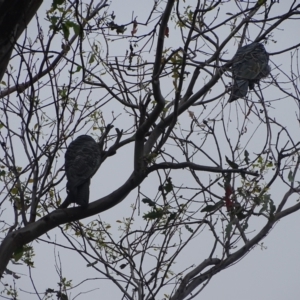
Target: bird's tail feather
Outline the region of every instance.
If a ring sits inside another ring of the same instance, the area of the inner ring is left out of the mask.
[[[234,80],[233,86],[232,87],[232,91],[229,99],[228,102],[232,102],[237,99],[245,97],[247,94],[249,83],[247,80],[237,79],[239,80]]]
[[[85,181],[82,185],[78,186],[75,188],[70,187],[70,183],[68,189],[68,195],[66,199],[67,202],[68,200],[68,203],[75,203],[83,207],[85,207],[88,205],[89,201],[89,192],[90,180]]]
[[[79,205],[83,207],[84,207],[88,206],[89,200],[89,190],[90,180],[89,180],[85,182],[85,183],[78,187],[77,198],[76,196],[75,202]]]

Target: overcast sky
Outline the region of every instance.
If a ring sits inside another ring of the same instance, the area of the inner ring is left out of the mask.
[[[300,213],[298,212],[280,221],[263,241],[263,247],[258,246],[239,262],[215,276],[204,290],[196,299],[212,300],[216,299],[229,300],[294,300],[300,298],[300,261],[299,257],[300,249]],[[31,271],[39,291],[56,286],[57,278],[53,264],[55,255],[59,252],[65,277],[72,279],[74,285],[84,278],[86,263],[80,260],[77,254],[55,248],[51,245],[34,242],[36,253],[35,268]],[[113,167],[108,159],[101,167],[100,171],[94,176],[91,186],[91,201],[104,196],[120,186],[132,171],[132,144],[119,151],[113,159],[113,166],[118,166],[122,171]],[[134,10],[134,16],[138,16],[138,21],[143,21],[151,8],[153,2],[137,0],[128,0],[124,1],[112,1],[111,11],[115,11],[117,23],[129,23]],[[292,21],[282,24],[274,37],[277,43],[269,43],[266,47],[268,52],[273,53],[300,42],[300,21]],[[300,138],[299,124],[295,121],[295,106],[289,98],[272,104],[270,112],[274,118],[289,128],[292,136]],[[136,194],[130,194],[124,201],[110,210],[101,214],[101,219],[111,224],[117,236],[119,233],[117,220],[126,217],[130,212],[130,206],[135,200]],[[186,250],[186,257],[177,263],[177,267],[182,267],[193,262],[198,264],[209,255],[211,244],[206,245],[205,235],[201,239],[193,241],[191,247]],[[121,293],[107,280],[98,281],[96,290],[86,295],[82,295],[75,299],[119,299]],[[274,65],[290,70],[290,58],[288,54],[279,56],[270,56],[272,75],[280,73]],[[165,47],[177,48],[181,45],[174,32],[173,24],[170,24],[170,36],[165,43]],[[274,202],[278,203],[286,190],[279,186],[271,189]],[[145,182],[150,186],[146,190],[150,194],[157,190],[157,181],[149,175]],[[24,274],[17,284],[24,290],[31,290],[29,277]],[[226,4],[226,9],[220,12],[221,16],[228,12],[234,13],[237,11],[234,1]],[[277,15],[281,14],[286,4],[293,2],[290,0],[283,0],[275,6]],[[45,0],[38,13],[40,22],[43,23],[44,15],[49,3]],[[230,107],[226,106],[226,113],[233,115],[240,112],[233,102],[230,113]],[[225,58],[230,59],[236,51],[237,47],[233,42]],[[60,229],[56,229],[50,232],[51,237],[56,236],[58,242],[62,240]],[[179,122],[184,126],[191,121],[186,113],[180,117]],[[270,99],[277,98],[276,90],[271,88],[267,95]],[[35,33],[36,23],[34,19],[29,26],[29,32]],[[21,299],[37,299],[32,294],[23,294]],[[183,173],[178,172],[173,179],[180,182]],[[172,89],[172,80],[169,79],[169,86],[164,87],[166,92]],[[201,107],[191,108],[196,114],[200,114]],[[87,284],[79,290],[86,291],[91,287]],[[118,107],[108,107],[107,113],[113,109],[118,111]],[[96,182],[106,183],[101,186],[101,192]],[[190,4],[192,6],[195,1],[185,1],[186,5]],[[224,36],[228,35],[228,28],[224,28]],[[93,277],[101,277],[101,275],[94,272]],[[110,53],[118,52],[118,46]],[[127,43],[124,47],[124,54],[127,48]],[[118,127],[122,127],[122,118]],[[261,139],[266,138],[262,132]],[[47,236],[43,236],[43,240],[47,240]],[[218,32],[221,39],[223,34]],[[227,83],[231,81],[226,77]],[[144,30],[139,26],[140,31]]]

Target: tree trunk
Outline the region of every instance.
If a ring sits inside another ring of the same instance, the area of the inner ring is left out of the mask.
[[[43,1],[44,0],[0,0],[0,80],[2,79],[5,72],[12,53],[13,48],[17,41],[20,36],[29,23],[32,18],[37,11]]]

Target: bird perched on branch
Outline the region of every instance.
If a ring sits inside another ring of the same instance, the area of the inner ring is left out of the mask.
[[[254,84],[258,84],[260,79],[268,76],[270,72],[271,68],[268,64],[269,60],[269,56],[264,47],[261,43],[254,42],[254,43],[239,48],[232,61],[233,84],[229,102],[231,102],[247,95],[248,87],[251,91],[254,87]]]
[[[65,154],[65,171],[67,179],[67,190],[68,194],[67,199],[70,202],[74,202],[83,207],[87,206],[89,202],[89,190],[90,180],[99,168],[101,160],[100,158],[101,154],[99,144],[90,136],[86,135],[82,135],[78,137],[69,145]]]

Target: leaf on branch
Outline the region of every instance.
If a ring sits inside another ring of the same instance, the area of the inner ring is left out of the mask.
[[[260,205],[261,203],[261,199],[259,197],[255,197],[254,196],[253,201],[256,205]]]
[[[66,294],[58,292],[60,293],[58,293],[59,295],[57,296],[61,298],[57,298],[63,300],[68,300],[68,296]]]
[[[186,225],[185,224],[185,228],[191,233],[195,232],[194,231],[190,226]]]
[[[189,110],[188,109],[188,113],[191,119],[195,119],[195,116],[193,111]]]
[[[17,261],[21,259],[23,255],[24,251],[24,247],[22,246],[16,250],[13,254],[13,257],[15,261]]]
[[[64,0],[53,0],[52,7],[54,9],[58,8],[56,7],[60,5],[61,5],[66,1]]]
[[[62,28],[65,41],[66,40],[68,40],[70,34],[69,27],[67,24],[68,23],[62,23]]]
[[[131,32],[131,35],[134,36],[137,32],[137,27],[138,25],[135,19],[133,23],[133,28]]]
[[[170,213],[170,214],[168,218],[167,223],[170,221],[175,219],[177,214],[174,212]]]
[[[119,25],[115,24],[113,21],[107,24],[107,26],[112,30],[116,30],[117,34],[122,33],[123,33],[128,29],[124,26],[126,25]]]
[[[225,231],[226,232],[226,236],[228,239],[232,231],[233,227],[232,223],[231,222],[227,224]]]
[[[153,220],[157,219],[161,219],[164,214],[165,214],[163,210],[161,209],[156,209],[148,213],[144,214],[143,218],[146,220],[146,219]]]
[[[14,195],[18,194],[19,189],[17,187],[13,187],[10,192],[11,192],[12,195]]]
[[[239,211],[235,213],[238,219],[238,220],[242,220],[246,218],[248,215],[243,213],[240,209]]]
[[[154,202],[148,198],[144,198],[143,200],[142,198],[142,202],[149,205],[151,207],[155,207],[156,206],[155,202]]]
[[[274,213],[276,209],[276,205],[275,207],[274,202],[271,198],[271,195],[269,194],[265,194],[264,196],[263,194],[261,201],[262,207],[259,212],[259,213],[268,212],[271,219],[274,215]]]
[[[230,167],[234,169],[238,169],[238,165],[230,160],[229,160],[227,156],[224,157],[226,157],[226,161],[229,165]]]
[[[88,62],[90,64],[92,64],[95,60],[95,54],[92,54]]]
[[[80,34],[80,25],[77,24],[72,22],[72,27],[73,29],[75,34],[78,35]]]
[[[82,67],[81,66],[77,66],[77,69],[75,71],[71,72],[70,73],[70,74],[74,74],[81,71]]]
[[[211,212],[216,210],[222,207],[223,206],[223,202],[222,200],[213,205],[208,205],[201,210],[201,212]]]
[[[225,187],[225,196],[224,198],[226,207],[228,211],[230,211],[232,210],[234,205],[231,199],[231,195],[233,194],[233,190],[231,185],[230,182],[230,178],[228,181],[228,178],[225,178],[226,181],[225,182],[224,189]],[[230,175],[229,173],[229,179],[231,176]]]
[[[178,89],[177,83],[174,79],[173,81],[173,85],[175,90],[177,91]],[[174,77],[173,75],[172,77]]]
[[[91,267],[97,264],[97,261],[95,261],[95,262],[87,264],[86,266],[89,267]]]
[[[275,207],[274,202],[271,198],[269,203],[270,209],[270,218],[273,218],[274,216],[274,214],[276,210],[276,205]]]
[[[246,149],[244,152],[244,157],[246,164],[249,164],[250,163],[249,154],[249,153]]]
[[[117,34],[121,33],[122,35],[127,29],[123,24],[122,26],[118,26],[116,29]]]
[[[167,178],[167,184],[165,184],[164,189],[166,192],[167,193],[171,192],[173,189],[173,185],[171,179],[171,177]]]
[[[294,182],[294,178],[293,173],[290,169],[290,171],[288,175],[288,179],[290,182]]]

